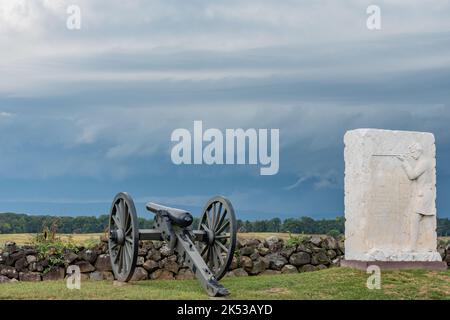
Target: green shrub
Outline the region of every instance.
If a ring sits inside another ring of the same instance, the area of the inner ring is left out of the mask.
[[[291,248],[303,243],[307,241],[310,238],[306,235],[302,234],[293,236],[290,232],[289,234],[289,238],[286,241],[286,245],[284,245],[288,248]]]
[[[42,233],[38,234],[32,239],[31,243],[35,248],[37,252],[38,256],[38,260],[48,259],[49,265],[48,267],[44,269],[43,274],[47,273],[52,267],[56,266],[60,266],[64,264],[64,255],[67,250],[77,253],[79,250],[77,246],[74,242],[70,236],[67,240],[63,240],[56,236],[56,233],[52,232],[51,235],[46,229]]]

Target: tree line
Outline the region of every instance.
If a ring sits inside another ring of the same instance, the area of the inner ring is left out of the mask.
[[[91,216],[79,216],[75,217],[65,216],[33,215],[10,213],[0,213],[0,233],[36,233],[40,232],[45,228],[54,228],[59,233],[100,233],[107,230],[109,215]],[[333,219],[322,219],[318,220],[308,217],[301,217],[299,218],[289,218],[282,220],[278,218],[251,221],[247,220],[237,220],[237,227],[240,232],[284,232],[314,234],[325,234],[338,235],[344,233],[345,217],[337,217]],[[437,222],[437,230],[438,236],[450,236],[450,218],[439,218]],[[153,220],[138,217],[139,228],[145,229],[153,227]],[[198,219],[194,219],[194,229],[198,223]]]

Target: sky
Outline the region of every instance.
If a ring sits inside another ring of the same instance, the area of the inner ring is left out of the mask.
[[[450,2],[445,0],[375,1],[381,11],[381,30],[368,30],[366,8],[374,1],[348,0],[344,4],[336,1],[248,0],[207,1],[201,0],[119,1],[77,0],[0,0],[0,211],[60,215],[97,215],[107,213],[114,195],[120,191],[128,191],[135,200],[140,215],[145,216],[144,203],[150,201],[186,208],[198,216],[204,203],[216,193],[230,197],[240,219],[258,219],[308,216],[318,219],[344,215],[344,176],[343,137],[346,131],[357,128],[377,128],[434,132],[437,150],[437,207],[439,217],[450,217],[450,59]],[[204,128],[278,128],[280,132],[280,167],[277,175],[261,176],[255,165],[200,166],[174,165],[170,159],[172,131],[178,128],[193,130],[194,120],[202,120]],[[81,27],[78,31],[66,28],[69,4],[80,7]]]

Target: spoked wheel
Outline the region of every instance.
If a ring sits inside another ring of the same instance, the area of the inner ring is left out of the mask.
[[[237,227],[236,222],[235,213],[230,201],[222,196],[216,196],[209,200],[204,208],[202,216],[200,220],[198,229],[206,232],[205,241],[198,244],[200,253],[217,280],[220,280],[226,273],[233,257],[236,244]]]
[[[133,275],[137,260],[139,243],[139,234],[137,216],[133,200],[131,198],[127,193],[118,193],[113,201],[110,213],[109,222],[109,239],[108,244],[112,268],[116,279],[124,282],[129,281]]]

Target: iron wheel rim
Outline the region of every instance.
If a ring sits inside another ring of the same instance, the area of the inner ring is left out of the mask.
[[[199,222],[198,229],[206,232],[207,236],[207,240],[198,244],[200,254],[218,281],[226,274],[232,261],[236,244],[237,227],[234,209],[230,201],[222,196],[217,196],[210,199],[205,206]]]
[[[112,269],[116,279],[120,281],[127,282],[132,278],[137,261],[139,245],[139,234],[137,216],[135,206],[131,197],[125,191],[117,194],[113,201],[110,212],[109,221],[109,234],[108,245]]]

